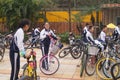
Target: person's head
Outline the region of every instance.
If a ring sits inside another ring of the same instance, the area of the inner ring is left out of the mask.
[[[45,26],[45,29],[49,30],[50,26],[48,22],[46,22],[44,26]]]
[[[86,26],[89,27],[89,25],[90,24],[86,23]]]
[[[92,34],[94,31],[94,27],[93,26],[89,26],[89,30]]]
[[[28,30],[30,26],[30,21],[27,19],[22,19],[19,24],[19,27],[23,29],[24,31],[28,31]]]
[[[107,26],[105,25],[102,26],[102,31],[105,32],[107,31]]]
[[[116,24],[118,25],[116,26],[120,27],[120,22]]]

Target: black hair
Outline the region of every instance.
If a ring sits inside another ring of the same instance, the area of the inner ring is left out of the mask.
[[[103,25],[101,29],[102,29],[102,30],[108,26],[104,25]]]
[[[86,23],[86,27],[87,26],[90,24]]]
[[[93,26],[89,26],[89,30],[92,29]]]
[[[120,25],[120,22],[118,22],[117,25]]]
[[[19,24],[19,28],[22,28],[26,25],[30,25],[30,21],[27,19],[22,19]]]

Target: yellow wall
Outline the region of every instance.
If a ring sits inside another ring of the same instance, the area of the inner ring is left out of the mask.
[[[47,10],[46,15],[48,22],[68,22],[69,18],[69,15],[67,11],[48,11]],[[92,22],[90,20],[91,16],[92,15],[87,15],[83,17],[83,22]],[[72,11],[71,14],[72,20],[73,18],[74,20],[74,16],[72,15],[77,14],[80,12],[78,11]],[[103,20],[102,19],[102,12],[100,12],[100,16],[99,14],[100,20],[99,21]],[[96,17],[96,13],[94,12],[93,11],[93,16]],[[42,22],[44,20],[41,19],[38,21]],[[71,21],[74,22],[73,20]],[[96,20],[96,19],[95,18],[95,20]]]

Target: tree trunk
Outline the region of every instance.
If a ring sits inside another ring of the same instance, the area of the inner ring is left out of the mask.
[[[71,32],[71,0],[69,0],[69,11],[68,9],[69,17],[69,32]]]

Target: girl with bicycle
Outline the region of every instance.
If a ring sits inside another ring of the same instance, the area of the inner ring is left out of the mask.
[[[41,48],[43,57],[44,55],[48,55],[50,44],[50,37],[52,37],[52,38],[57,40],[57,38],[53,31],[50,29],[50,26],[48,22],[46,22],[44,26],[44,28],[41,32],[40,34],[41,44],[42,45]],[[42,67],[45,68],[44,62]]]
[[[27,31],[29,28],[30,24],[29,20],[25,19],[24,19],[20,22],[19,27],[19,28],[15,33],[13,37],[13,39],[10,45],[10,55],[9,53],[11,65],[12,69],[11,67],[11,73],[10,80],[17,80],[18,78],[19,71],[20,67],[20,55],[23,56],[24,56],[26,52],[25,52],[23,40],[24,40],[24,31]]]

